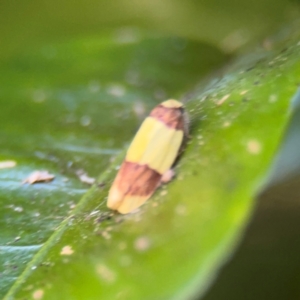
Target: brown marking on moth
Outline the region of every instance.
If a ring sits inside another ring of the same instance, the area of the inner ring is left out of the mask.
[[[184,130],[185,126],[184,121],[184,109],[181,107],[175,108],[166,107],[161,104],[157,106],[151,111],[150,116],[165,124],[167,126],[176,130]]]
[[[120,193],[121,193],[125,196],[129,195],[132,196],[150,196],[156,189],[159,185],[162,175],[156,171],[150,168],[146,165],[140,165],[136,163],[124,161],[122,164],[117,176],[113,184],[113,185],[117,187]]]

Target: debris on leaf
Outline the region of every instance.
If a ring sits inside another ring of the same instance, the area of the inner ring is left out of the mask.
[[[71,255],[75,252],[74,251],[71,246],[67,245],[68,246],[64,246],[61,251],[60,254],[63,255]]]
[[[17,163],[16,162],[11,160],[6,160],[8,161],[0,161],[0,169],[12,168],[16,166]]]
[[[90,177],[86,174],[83,174],[79,176],[79,179],[83,182],[91,185],[95,182],[95,178]]]
[[[43,298],[44,294],[44,290],[40,289],[39,289],[35,291],[34,290],[33,296],[32,294],[34,300],[39,300]]]
[[[134,246],[136,250],[140,251],[144,251],[148,250],[151,244],[150,240],[146,237],[142,236],[142,237],[137,238],[134,243]]]
[[[90,185],[94,184],[95,182],[95,178],[89,177],[87,173],[83,172],[85,171],[81,169],[77,171],[76,174],[79,178],[81,182],[86,183]]]
[[[29,175],[22,183],[24,184],[27,183],[32,184],[40,182],[47,182],[51,181],[56,177],[52,174],[51,174],[47,171],[35,171]]]
[[[247,148],[248,152],[255,155],[260,153],[261,151],[261,147],[262,149],[260,142],[254,139],[250,140],[249,140],[247,144]]]
[[[226,94],[228,95],[223,96],[216,104],[219,106],[223,104],[230,96],[230,94]]]

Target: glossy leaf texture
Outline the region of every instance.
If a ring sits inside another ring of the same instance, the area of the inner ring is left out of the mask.
[[[45,243],[30,253],[36,253],[21,274],[19,265],[19,277],[3,299],[164,299],[187,299],[203,293],[211,283],[218,269],[232,253],[253,211],[255,194],[261,184],[271,162],[289,117],[289,101],[297,89],[299,69],[299,50],[297,34],[290,42],[282,41],[279,50],[262,50],[242,57],[221,75],[215,75],[201,84],[184,98],[191,118],[191,137],[176,167],[177,176],[174,181],[160,189],[138,212],[124,216],[111,213],[105,205],[108,190],[123,157],[123,153],[109,166],[110,155],[129,141],[141,119],[152,106],[164,98],[177,98],[192,87],[201,73],[225,59],[216,49],[200,44],[160,37],[140,38],[132,43],[120,46],[108,33],[107,38],[75,41],[46,50],[42,54],[29,56],[10,63],[22,67],[22,71],[10,75],[20,86],[14,99],[26,107],[27,121],[18,128],[7,113],[3,113],[2,119],[9,133],[5,145],[7,152],[5,158],[18,160],[18,166],[25,162],[33,168],[45,166],[59,178],[52,183],[35,186],[10,187],[13,193],[20,193],[20,189],[26,189],[35,196],[23,196],[26,207],[20,215],[24,217],[29,204],[44,215],[37,217],[44,225],[50,213],[52,226],[41,236],[38,244],[35,237],[41,225],[32,221],[28,226],[34,226],[31,236],[24,220],[18,228],[24,231],[24,239],[15,240],[15,232],[10,232],[7,242],[13,247],[20,244],[24,247]],[[92,175],[103,172],[95,185],[80,199],[83,184],[75,180],[74,171],[80,167]],[[60,182],[63,187],[68,186],[72,191],[81,188],[76,196],[68,197],[68,193],[58,197],[55,193],[62,193],[62,188],[56,188]],[[9,178],[24,177],[24,170],[17,168],[12,170]],[[27,146],[27,152],[14,150],[12,157],[10,149],[16,149],[20,142]],[[44,192],[49,190],[51,204],[43,205]],[[43,154],[41,161],[29,158],[35,151]],[[61,223],[53,220],[58,212],[67,218]],[[73,211],[68,215],[70,201],[79,202]],[[36,69],[27,68],[28,59]],[[57,208],[64,202],[65,211]],[[61,55],[65,58],[67,63],[62,64]],[[63,175],[70,180],[64,184]],[[82,83],[82,76],[87,79]]]
[[[99,37],[71,40],[64,43],[50,44],[1,61],[0,86],[0,131],[1,139],[0,162],[14,161],[17,166],[0,170],[0,217],[1,222],[0,243],[0,261],[1,271],[0,290],[1,298],[20,275],[32,257],[57,229],[59,225],[69,214],[89,188],[88,184],[80,181],[80,175],[84,174],[92,179],[96,177],[110,165],[112,160],[129,142],[141,121],[153,106],[167,97],[176,96],[197,82],[200,77],[224,61],[226,57],[218,50],[202,43],[135,30],[128,33],[131,38],[126,41],[119,39],[119,30],[109,30],[101,33]],[[35,170],[45,170],[56,176],[53,182],[30,185],[21,183]]]

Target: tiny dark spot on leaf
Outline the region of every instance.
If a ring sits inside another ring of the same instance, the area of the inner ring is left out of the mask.
[[[106,185],[105,182],[101,182],[96,185],[100,188],[106,187],[104,186]]]
[[[288,49],[288,47],[284,48],[283,48],[280,53],[283,53],[287,51]]]
[[[98,219],[97,217],[97,221],[96,219],[97,223],[100,223],[106,220],[109,220],[113,217],[109,214],[110,215],[105,214],[101,215]]]
[[[252,68],[253,70],[255,66],[252,66],[248,68],[244,71],[248,72],[252,70]]]

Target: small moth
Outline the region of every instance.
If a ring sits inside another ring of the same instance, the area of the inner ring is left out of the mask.
[[[143,204],[155,191],[162,181],[164,177],[163,175],[169,172],[179,152],[185,138],[188,134],[187,116],[184,111],[182,102],[174,100],[167,100],[156,106],[142,124],[127,151],[126,156],[109,191],[107,206],[112,209],[117,211],[122,214],[129,213]]]

